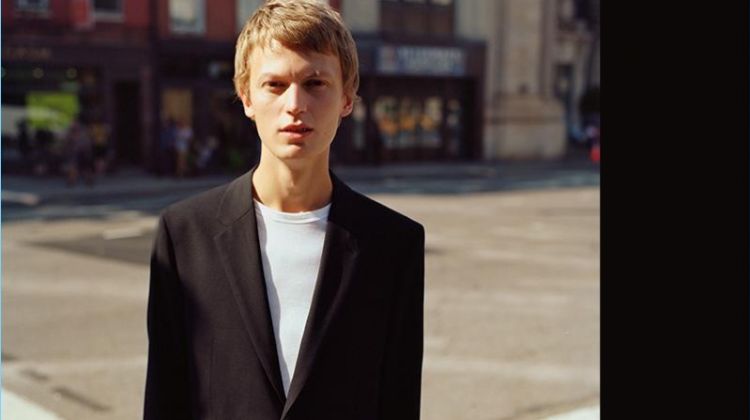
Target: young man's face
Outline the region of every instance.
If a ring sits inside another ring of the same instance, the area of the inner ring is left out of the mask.
[[[274,40],[270,48],[255,48],[250,59],[249,97],[243,97],[243,104],[246,116],[255,120],[265,153],[269,153],[282,161],[327,159],[330,146],[341,118],[352,112],[352,99],[344,93],[341,70],[338,58],[333,55],[291,50]]]

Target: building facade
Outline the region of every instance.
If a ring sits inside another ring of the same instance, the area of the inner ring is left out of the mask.
[[[385,164],[393,162],[494,160],[501,159],[551,159],[563,156],[570,139],[578,139],[585,120],[578,105],[583,94],[598,87],[598,0],[331,0],[351,29],[358,47],[361,75],[360,98],[351,117],[344,120],[332,148],[332,162],[346,164]],[[156,168],[159,164],[161,129],[169,120],[191,127],[196,142],[217,144],[221,167],[240,170],[259,157],[259,140],[252,122],[245,118],[232,86],[234,43],[242,25],[263,0],[2,0],[3,46],[3,150],[13,143],[19,119],[26,118],[33,130],[48,129],[60,136],[76,115],[88,122],[105,122],[110,128],[112,146],[120,163]]]
[[[150,114],[153,69],[150,60],[149,6],[146,0],[81,1],[77,0],[2,0],[2,135],[4,160],[16,152],[14,141],[17,137],[18,123],[25,120],[32,136],[45,132],[50,134],[50,152],[61,154],[63,133],[76,117],[86,124],[104,125],[109,133],[109,145],[122,163],[139,164],[149,157],[144,149],[153,141],[151,137],[153,123],[149,118]]]
[[[440,120],[438,133],[422,126],[422,152],[410,155],[433,160],[553,159],[563,157],[569,145],[581,139],[588,111],[581,112],[581,99],[585,96],[596,97],[595,107],[598,113],[599,63],[599,0],[362,0],[342,2],[343,17],[352,28],[364,59],[363,78],[374,82],[370,85],[365,84],[361,93],[374,108],[371,113],[362,112],[368,121],[373,114],[378,130],[370,130],[394,143],[393,136],[420,139],[420,135],[409,133],[412,120],[423,121]],[[381,111],[382,103],[397,103],[401,124],[393,124]],[[393,85],[401,97],[385,101],[377,98],[390,90]],[[366,137],[366,144],[388,148],[388,140],[377,142],[372,134]],[[396,55],[396,64],[377,62],[382,58]],[[407,74],[418,69],[420,58],[426,62],[418,75]],[[375,56],[368,55],[368,49],[375,48]],[[415,110],[411,115],[403,108]],[[422,102],[421,108],[412,104]]]

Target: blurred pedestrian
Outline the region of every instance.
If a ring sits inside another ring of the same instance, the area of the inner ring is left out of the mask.
[[[158,175],[175,175],[175,169],[176,157],[175,148],[177,127],[174,119],[170,117],[163,121],[160,133],[159,142],[159,160],[157,170]]]
[[[51,148],[55,140],[54,133],[45,127],[41,127],[36,130],[34,138],[34,143],[32,151],[33,171],[36,176],[44,176],[49,172],[52,161],[52,155]]]
[[[174,147],[176,156],[176,176],[182,178],[188,174],[189,155],[191,147],[191,143],[193,140],[193,130],[186,120],[182,120],[176,130]]]
[[[32,152],[31,141],[31,137],[29,134],[29,125],[25,118],[21,118],[16,125],[18,129],[18,134],[16,138],[18,141],[18,151],[21,156],[21,169],[25,174],[31,167]]]
[[[205,141],[201,142],[198,148],[195,162],[196,166],[196,170],[198,174],[205,174],[212,168],[214,159],[215,151],[218,147],[218,141],[215,136],[210,136]]]
[[[94,179],[94,168],[93,143],[90,134],[85,126],[79,120],[75,120],[71,125],[66,133],[64,149],[67,184],[69,186],[75,185],[78,179],[79,175],[82,175],[87,185],[93,185]]]
[[[18,147],[21,157],[23,170],[25,171],[28,170],[28,165],[30,161],[32,149],[30,136],[28,130],[28,124],[25,118],[18,121],[17,126],[18,132],[17,137],[18,143]]]
[[[99,121],[91,125],[90,132],[93,145],[94,173],[100,176],[106,173],[108,165],[110,131],[108,125],[101,121]]]

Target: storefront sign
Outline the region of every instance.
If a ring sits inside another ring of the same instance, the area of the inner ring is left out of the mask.
[[[466,57],[463,50],[459,48],[444,47],[386,46],[382,46],[377,50],[376,65],[377,73],[400,75],[427,75],[450,76],[464,76],[466,71],[465,66]]]
[[[20,60],[29,61],[46,61],[51,59],[52,54],[50,49],[45,47],[3,47],[2,56],[3,61],[22,61]]]

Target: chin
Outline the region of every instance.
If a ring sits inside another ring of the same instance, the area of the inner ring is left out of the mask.
[[[297,161],[305,159],[310,157],[311,155],[305,146],[295,145],[283,145],[285,146],[278,147],[273,150],[273,155],[280,160],[285,161]]]
[[[304,145],[288,145],[282,148],[284,149],[278,151],[277,156],[282,160],[292,163],[299,164],[305,162],[311,162],[316,161],[322,158],[327,158],[327,149],[323,148],[324,149],[310,147],[314,145],[306,144]]]

